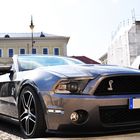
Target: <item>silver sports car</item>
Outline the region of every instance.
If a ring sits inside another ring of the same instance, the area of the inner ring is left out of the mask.
[[[67,57],[40,55],[15,55],[13,58],[13,63],[10,65],[0,65],[0,113],[3,117],[11,119],[19,122],[23,134],[28,137],[41,137],[41,134],[46,132],[77,133],[93,133],[106,130],[108,131],[115,130],[128,126],[136,126],[140,125],[140,71],[138,70],[126,68],[121,68],[116,66],[94,65],[85,64],[78,60]]]

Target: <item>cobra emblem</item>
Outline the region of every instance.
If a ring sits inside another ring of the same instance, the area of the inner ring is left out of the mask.
[[[113,80],[109,80],[109,84],[108,82],[109,86],[107,89],[110,91],[114,90],[113,89],[113,87],[112,86],[114,81]]]

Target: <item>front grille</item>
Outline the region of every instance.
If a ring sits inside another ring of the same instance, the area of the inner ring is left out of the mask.
[[[140,123],[140,109],[136,109],[132,110],[128,109],[128,106],[112,106],[108,107],[100,107],[99,109],[100,115],[100,119],[102,123],[107,124],[114,125],[112,124],[116,125],[115,124],[117,125],[122,124],[136,123]]]
[[[119,95],[134,94],[140,94],[140,76],[113,76],[115,77],[111,77],[103,78],[103,79],[99,84],[94,93],[94,95],[100,96],[101,95]]]

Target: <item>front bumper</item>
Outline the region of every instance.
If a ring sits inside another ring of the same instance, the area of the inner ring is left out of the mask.
[[[130,96],[101,96],[99,97],[91,95],[65,95],[55,94],[49,97],[48,96],[48,95],[44,96],[44,100],[46,108],[46,119],[47,127],[49,131],[51,130],[61,132],[73,132],[92,133],[102,131],[110,131],[120,129],[120,125],[122,127],[140,125],[140,115],[138,116],[140,109],[130,110],[129,107],[129,100]],[[74,112],[79,111],[77,110],[82,110],[87,112],[88,113],[88,117],[87,118],[84,122],[77,124],[72,121],[70,115]],[[134,117],[138,115],[137,119]],[[138,98],[140,98],[137,94]]]

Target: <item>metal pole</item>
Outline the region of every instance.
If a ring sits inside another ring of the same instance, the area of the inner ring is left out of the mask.
[[[33,49],[33,42],[34,44],[33,37],[33,32],[34,26],[32,16],[31,17],[31,22],[30,27],[32,34],[32,48],[30,49]],[[31,51],[32,53],[32,50]]]
[[[32,31],[32,50],[33,48],[33,44],[34,46],[33,42],[34,44],[33,37],[33,28]]]

